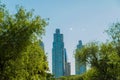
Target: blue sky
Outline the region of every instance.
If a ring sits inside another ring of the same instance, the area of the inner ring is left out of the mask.
[[[73,53],[79,40],[82,40],[84,44],[91,41],[95,40],[103,42],[105,42],[108,37],[105,33],[103,33],[106,28],[107,30],[109,26],[114,22],[120,21],[120,1],[118,0],[1,0],[2,2],[6,4],[7,7],[11,13],[15,13],[15,5],[19,5],[18,4],[23,6],[28,10],[35,9],[35,15],[39,15],[43,18],[50,18],[49,23],[49,24],[46,28],[46,33],[44,37],[43,35],[43,41],[45,45],[45,49],[48,54],[48,57],[50,69],[51,70],[51,62],[52,56],[51,58],[52,51],[53,33],[54,33],[56,28],[60,28],[61,32],[62,33],[64,34],[64,38],[65,48],[67,49],[68,61],[71,62],[72,74],[74,74],[74,57]]]

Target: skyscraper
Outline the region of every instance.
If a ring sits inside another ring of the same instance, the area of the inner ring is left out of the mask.
[[[63,34],[60,34],[60,29],[56,29],[56,33],[54,33],[54,38],[52,52],[52,69],[53,75],[57,78],[61,76],[64,76],[65,74],[65,65],[67,61],[66,50],[64,47],[63,36]]]
[[[85,72],[86,70],[86,63],[81,63],[76,57],[75,62],[75,73],[77,74],[81,74]],[[82,42],[81,40],[80,40],[77,46],[77,49],[75,50],[80,49],[83,47]]]

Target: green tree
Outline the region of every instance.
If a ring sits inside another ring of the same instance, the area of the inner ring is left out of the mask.
[[[76,51],[75,58],[79,59],[80,62],[80,58],[82,63],[86,63],[86,62],[90,64],[92,65],[90,66],[98,66],[98,56],[99,58],[98,53],[98,46],[97,42],[93,42],[89,43],[83,46],[82,49],[77,49]]]
[[[37,79],[45,80],[46,74],[47,69],[48,71],[48,66],[45,53],[39,45],[40,42],[37,37],[42,37],[42,36],[45,31],[45,26],[47,25],[46,21],[39,16],[33,16],[33,11],[31,11],[27,12],[23,7],[18,7],[17,9],[17,13],[11,15],[6,9],[5,6],[0,3],[0,79],[3,80],[39,80]]]
[[[109,35],[112,40],[112,41],[114,44],[114,45],[116,48],[118,52],[119,57],[120,55],[120,23],[115,23],[111,26],[110,26],[108,30],[106,30],[107,34]]]
[[[113,63],[114,65],[111,65],[113,67],[114,70],[114,73],[116,73],[116,76],[118,76],[118,79],[120,79],[120,72],[118,72],[118,71],[120,71],[120,23],[118,22],[117,23],[113,23],[114,24],[110,26],[108,30],[106,30],[107,34],[109,35],[112,41],[113,45],[115,48],[117,52],[117,54],[113,54],[111,55],[111,59],[112,60],[111,63]],[[113,56],[114,56],[114,57]],[[114,68],[115,68],[115,69]],[[117,72],[116,71],[117,71]]]
[[[54,75],[50,73],[47,73],[46,80],[55,80]]]
[[[116,75],[119,75],[115,72],[118,72],[113,70],[116,68],[113,69],[111,65],[115,66],[113,62],[112,63],[113,59],[114,58],[110,58],[113,57],[110,55],[112,55],[116,56],[117,59],[118,60],[117,56],[116,55],[117,53],[117,52],[113,45],[111,44],[113,43],[105,43],[99,44],[96,42],[92,42],[87,44],[81,49],[76,51],[75,57],[77,58],[82,62],[86,62],[91,65],[91,68],[97,71],[93,71],[96,72],[96,75],[93,75],[90,80],[108,80],[112,79],[116,80]]]

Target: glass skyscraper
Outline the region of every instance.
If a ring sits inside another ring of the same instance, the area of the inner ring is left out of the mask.
[[[57,78],[61,76],[64,76],[65,74],[65,65],[67,61],[67,57],[66,50],[64,47],[63,36],[64,35],[60,33],[60,29],[56,29],[56,32],[54,34],[54,38],[52,52],[52,71],[53,75]]]
[[[77,74],[81,74],[85,72],[86,70],[86,63],[81,63],[76,57],[75,62],[75,73]],[[81,40],[80,40],[77,46],[77,49],[75,50],[80,49],[83,47],[82,42]]]

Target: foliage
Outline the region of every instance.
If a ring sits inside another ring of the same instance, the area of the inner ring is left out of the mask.
[[[97,72],[95,68],[93,69],[92,67],[91,69],[87,71],[87,72],[80,75],[76,75],[68,76],[63,76],[58,79],[59,80],[95,80],[96,75],[97,77]]]
[[[120,23],[118,22],[119,23],[115,23],[111,26],[110,26],[108,30],[106,30],[107,34],[109,35],[112,40],[112,41],[114,44],[114,45],[116,48],[118,54],[120,57]]]
[[[82,63],[86,62],[87,63],[91,65],[90,69],[86,72],[80,75],[77,75],[65,77],[61,77],[60,80],[119,80],[120,78],[120,62],[119,64],[120,59],[117,53],[117,51],[113,43],[113,42],[102,43],[94,42],[90,42],[80,49],[79,50],[77,49],[76,51],[75,58],[79,59],[79,62]]]
[[[106,30],[107,33],[114,42],[119,42],[120,40],[120,23],[118,22],[119,23],[114,23],[110,26],[108,30]]]
[[[120,23],[118,22],[117,23],[113,23],[113,25],[109,27],[109,29],[108,30],[106,30],[107,33],[110,37],[112,39],[113,46],[115,47],[115,50],[116,50],[117,54],[112,54],[108,56],[111,58],[111,62],[110,62],[110,65],[111,63],[113,64],[111,66],[113,71],[114,70],[114,72],[113,73],[115,74],[114,76],[119,76],[117,77],[118,80],[120,79],[120,72],[119,71],[120,71]],[[112,73],[112,72],[111,73]]]
[[[45,31],[45,27],[47,24],[45,20],[40,18],[40,16],[33,16],[33,12],[32,11],[28,12],[22,7],[18,7],[17,12],[16,14],[12,15],[7,11],[4,5],[0,4],[0,79],[3,80],[37,80],[39,79],[44,80],[46,76],[46,71],[48,70],[48,66],[45,53],[44,52],[40,46],[39,47],[40,42],[37,38],[37,36],[41,37],[41,36]]]
[[[55,80],[83,80],[82,76],[80,75],[72,75],[70,76],[63,76]]]
[[[91,80],[104,80],[117,79],[118,75],[119,77],[119,71],[118,73],[119,67],[115,65],[118,64],[119,56],[118,58],[117,52],[112,43],[105,43],[99,44],[96,42],[92,42],[87,44],[81,49],[76,51],[75,57],[79,59],[80,61],[84,62],[88,62],[91,66],[92,69],[95,69],[96,73],[96,76],[94,78],[96,79],[93,79],[93,77],[89,78],[91,77],[87,77]],[[92,72],[86,74],[86,75],[88,74],[88,76],[91,75]],[[114,54],[114,58],[112,58],[113,56]],[[87,79],[83,78],[86,80],[89,80]],[[116,62],[113,62],[114,61]]]
[[[90,64],[92,69],[94,68],[94,71],[95,69],[97,75],[96,75],[95,79],[92,79],[94,77],[89,77],[89,76],[93,72],[88,73],[88,72],[84,74],[89,78],[89,79],[86,79],[85,78],[84,76],[84,79],[86,80],[87,80],[91,79],[92,80],[119,80],[120,78],[120,71],[119,73],[120,69],[120,23],[115,23],[111,26],[110,26],[108,30],[106,30],[106,31],[112,40],[111,42],[103,43],[99,44],[96,42],[92,42],[87,44],[81,49],[76,51],[75,58],[78,58],[80,61],[89,63]],[[88,75],[89,73],[88,77],[87,75],[87,73]]]
[[[47,73],[46,80],[55,80],[54,75],[50,73]]]
[[[98,61],[98,57],[99,57],[97,53],[98,51],[98,47],[97,42],[92,42],[87,44],[81,49],[77,49],[76,51],[75,58],[80,59],[82,60],[78,60],[83,63],[85,62],[89,63],[93,66],[97,66],[98,63],[95,63]]]

